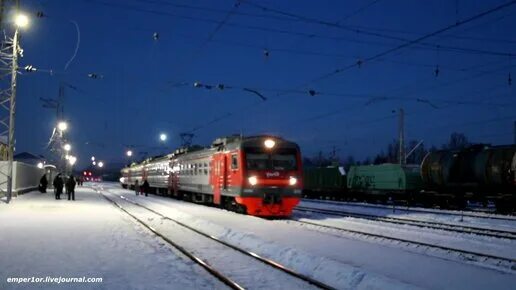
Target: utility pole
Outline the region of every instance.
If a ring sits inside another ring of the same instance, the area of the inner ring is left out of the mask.
[[[183,132],[184,133],[180,133],[181,143],[181,147],[185,147],[183,148],[189,147],[191,146],[194,135],[193,133],[189,133]]]
[[[404,112],[403,108],[399,108],[399,128],[398,126],[399,133],[399,164],[403,166],[406,162],[405,161],[405,156],[404,137]]]
[[[14,26],[14,36],[11,38],[5,34],[0,44],[0,71],[6,72],[0,76],[0,83],[2,87],[0,89],[0,110],[2,110],[0,120],[0,137],[2,141],[6,140],[7,162],[7,171],[0,170],[0,175],[5,175],[5,181],[0,184],[6,184],[6,190],[0,187],[0,191],[6,194],[8,204],[12,198],[13,180],[13,161],[15,141],[15,119],[16,99],[17,83],[18,61],[18,56],[22,54],[22,50],[19,46],[19,26],[25,25],[27,20],[25,16],[25,23],[17,22]],[[8,8],[13,8],[16,12],[16,17],[21,17],[18,15],[19,5],[19,0],[12,1],[0,0],[0,27],[5,33],[13,30],[5,19],[6,11],[10,11],[6,8],[8,2],[15,5],[9,5]]]

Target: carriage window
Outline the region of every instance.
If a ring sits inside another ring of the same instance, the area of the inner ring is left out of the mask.
[[[234,154],[232,155],[231,156],[231,169],[238,169],[238,161],[237,156],[238,155]]]

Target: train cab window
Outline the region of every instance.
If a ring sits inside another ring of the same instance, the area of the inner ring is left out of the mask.
[[[231,157],[231,169],[238,169],[238,161],[237,154],[232,154]]]

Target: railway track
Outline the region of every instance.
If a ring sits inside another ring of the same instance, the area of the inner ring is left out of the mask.
[[[335,288],[289,268],[275,261],[222,240],[214,236],[185,224],[179,221],[169,217],[157,211],[139,203],[124,197],[120,196],[121,199],[133,205],[159,216],[161,219],[169,221],[181,227],[218,243],[234,251],[256,260],[277,270],[279,270],[294,278],[298,279],[321,289],[329,289],[334,290]],[[227,275],[216,269],[207,262],[202,259],[189,250],[168,238],[150,225],[130,212],[119,203],[101,192],[99,189],[94,189],[107,200],[149,230],[154,234],[159,237],[205,269],[211,274],[232,289],[245,289],[244,287],[233,280]]]
[[[468,210],[460,212],[452,212],[444,210],[422,209],[413,208],[409,208],[402,206],[397,206],[394,208],[398,211],[412,212],[416,213],[435,214],[454,216],[469,217],[482,219],[486,219],[507,221],[511,221],[516,222],[516,216],[498,214],[494,213],[487,213],[483,211]],[[392,210],[394,206],[383,205],[373,204],[375,205],[361,203],[343,202],[312,199],[306,199],[305,197],[304,201],[317,203],[324,204],[332,204],[342,206],[360,207],[364,208],[383,209]]]
[[[419,220],[403,218],[389,217],[351,212],[338,210],[332,210],[299,206],[294,209],[296,211],[320,213],[322,214],[346,217],[351,217],[394,224],[407,225],[428,228],[460,233],[479,235],[503,239],[516,240],[516,232],[496,229],[491,229],[453,224]]]
[[[512,271],[516,271],[516,259],[481,253],[450,247],[416,241],[400,238],[379,234],[356,230],[349,229],[333,226],[313,222],[296,220],[292,220],[293,222],[306,225],[326,228],[342,232],[361,235],[363,236],[405,243],[409,245],[422,246],[431,249],[436,249],[444,251],[448,253],[456,253],[461,257],[468,261],[479,262],[490,262],[498,267],[503,267]]]

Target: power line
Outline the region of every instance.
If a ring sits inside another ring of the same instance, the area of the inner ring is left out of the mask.
[[[226,14],[228,11],[226,10],[202,6],[180,4],[167,1],[151,0],[136,0],[137,2],[180,8],[197,11],[202,11],[222,14]],[[234,15],[276,20],[291,22],[304,22],[302,20],[292,17],[250,13],[238,11],[240,12],[234,12]],[[345,25],[349,28],[354,30],[355,32],[360,31],[379,31],[399,33],[420,35],[420,32],[398,30],[385,28],[371,27],[355,25]],[[455,35],[445,35],[441,38],[448,38],[465,39],[486,42],[484,41],[511,43],[516,43],[516,40],[509,40],[489,38],[471,37]],[[335,24],[340,24],[345,20],[360,13],[381,1],[379,0],[374,0],[361,7],[349,14]]]
[[[225,26],[265,32],[275,33],[298,36],[313,39],[315,38],[322,39],[344,41],[367,44],[370,45],[392,45],[389,43],[384,43],[360,40],[342,37],[328,36],[311,33],[259,26],[248,25],[239,23],[225,23]],[[208,18],[188,16],[164,11],[159,11],[150,9],[146,9],[136,6],[121,4],[108,3],[96,0],[86,0],[89,2],[111,7],[165,16],[171,16],[182,19],[199,22],[219,24],[223,22]],[[477,54],[486,55],[511,57],[516,56],[516,54],[508,52],[476,49],[427,43],[422,42],[417,45],[424,46],[431,50],[437,50],[445,52],[452,52],[479,55]],[[409,41],[409,39],[378,33],[346,27],[341,25],[336,26],[351,32],[361,35],[365,35],[374,36],[399,42],[404,42]]]
[[[310,23],[322,25],[360,34],[393,40],[411,43],[410,45],[417,43],[421,45],[431,46],[435,48],[439,48],[474,53],[486,54],[511,57],[515,55],[511,53],[490,51],[466,48],[433,44],[421,42],[426,39],[450,29],[469,22],[475,19],[459,21],[455,24],[441,31],[437,31],[419,39],[413,42],[409,39],[399,37],[356,28],[352,28],[335,23],[292,13],[268,7],[246,0],[242,0],[242,3],[267,11],[295,18]],[[514,4],[512,1],[507,4],[499,6],[491,11],[477,17],[474,19],[481,17]],[[408,45],[402,44],[400,45],[404,47]]]
[[[372,61],[402,49],[413,45],[424,40],[440,34],[449,30],[453,29],[481,18],[492,13],[502,10],[516,4],[516,0],[513,0],[497,6],[467,18],[463,20],[458,21],[454,24],[448,25],[433,32],[424,35],[384,51],[362,60],[359,60],[345,67],[339,68],[331,72],[322,75],[308,82],[309,83],[320,81],[341,73],[345,71],[355,67],[359,67],[366,62]]]
[[[357,15],[361,13],[367,9],[381,1],[382,0],[373,0],[361,7],[360,7],[354,11],[342,18],[336,23],[339,24],[343,22],[344,22],[350,18]]]

